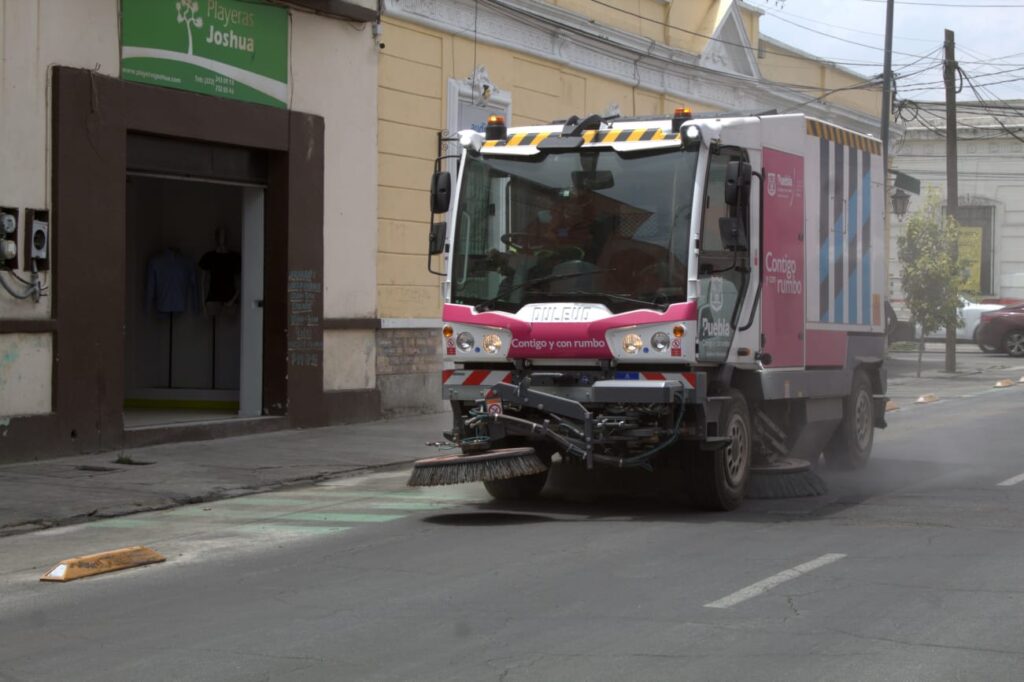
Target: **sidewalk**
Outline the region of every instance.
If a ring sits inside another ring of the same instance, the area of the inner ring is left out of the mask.
[[[118,452],[0,466],[0,536],[49,527],[241,495],[403,464],[439,453],[426,443],[441,440],[441,433],[451,427],[449,412],[428,415],[318,429],[286,431],[201,442],[161,445],[124,451],[135,464],[117,464]],[[1024,374],[1024,360],[1000,355],[986,355],[972,347],[958,347],[958,372],[954,375],[945,374],[941,344],[928,344],[921,378],[916,378],[917,352],[892,353],[889,360],[889,396],[902,407],[909,407],[919,395],[930,393],[950,399],[971,390],[990,387],[998,378],[1018,379]]]
[[[956,356],[956,374],[945,373],[944,343],[927,343],[922,360],[921,378],[917,377],[917,351],[891,352],[886,362],[889,380],[887,393],[891,399],[902,407],[924,394],[932,394],[940,398],[950,398],[992,387],[997,380],[1008,379],[1017,382],[1024,374],[1024,358],[1012,358],[1004,354],[986,354],[972,344],[958,344]]]
[[[0,536],[55,526],[248,494],[401,464],[437,454],[438,450],[425,444],[442,439],[441,432],[451,428],[450,412],[360,424],[278,432],[208,441],[162,445],[123,451],[136,464],[119,464],[114,461],[123,453],[113,452],[0,466]]]

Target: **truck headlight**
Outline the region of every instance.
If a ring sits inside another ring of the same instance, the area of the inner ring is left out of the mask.
[[[640,336],[634,333],[629,333],[624,336],[622,342],[622,347],[625,352],[631,354],[636,354],[643,348],[643,342]]]
[[[460,350],[467,352],[473,349],[475,345],[475,340],[472,334],[464,331],[458,334],[456,338],[456,344]]]
[[[664,332],[658,331],[651,338],[651,346],[657,351],[662,352],[666,350],[670,344],[669,336]]]
[[[492,354],[497,353],[502,349],[502,341],[499,335],[495,334],[489,334],[483,337],[482,345],[485,351]]]

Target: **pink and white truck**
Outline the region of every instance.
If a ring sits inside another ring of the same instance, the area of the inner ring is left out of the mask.
[[[531,445],[547,461],[553,456],[588,467],[682,468],[694,500],[708,509],[733,509],[740,504],[752,472],[821,458],[841,468],[859,468],[869,460],[875,428],[884,427],[886,246],[883,229],[883,175],[879,141],[799,114],[696,118],[679,109],[672,117],[605,120],[596,116],[539,126],[507,128],[500,117],[491,117],[485,130],[460,132],[457,181],[444,171],[434,174],[431,191],[432,214],[447,214],[447,221],[431,223],[431,268],[444,263],[444,397],[451,402],[455,421],[449,436],[466,450]],[[541,492],[547,473],[485,483],[496,498],[527,497]]]

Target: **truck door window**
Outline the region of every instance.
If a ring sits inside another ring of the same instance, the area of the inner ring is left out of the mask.
[[[736,324],[735,313],[748,279],[747,265],[749,254],[730,251],[723,246],[719,224],[721,218],[736,216],[736,208],[725,204],[724,192],[727,163],[734,160],[746,160],[743,151],[736,148],[723,148],[712,154],[709,161],[699,244],[698,273],[700,288],[698,331],[698,361],[721,362],[727,358]]]

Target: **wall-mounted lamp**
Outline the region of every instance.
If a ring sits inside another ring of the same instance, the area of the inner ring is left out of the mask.
[[[909,205],[910,194],[903,190],[904,189],[897,188],[891,196],[891,203],[893,211],[899,220],[902,220],[906,213]]]

